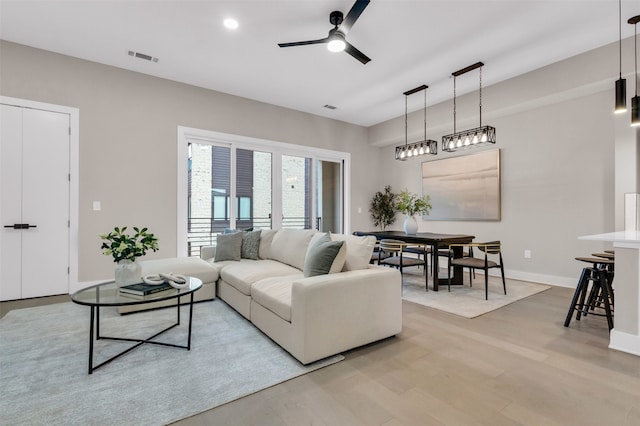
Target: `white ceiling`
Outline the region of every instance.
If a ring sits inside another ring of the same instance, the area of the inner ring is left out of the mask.
[[[431,86],[427,92],[429,106],[453,97],[451,72],[483,60],[483,85],[490,85],[557,61],[618,40],[618,0],[452,0],[438,1],[372,0],[348,34],[347,40],[373,60],[365,66],[345,53],[329,53],[324,45],[278,48],[277,43],[324,38],[332,27],[328,18],[331,11],[340,9],[346,16],[354,0],[240,0],[228,1],[110,0],[59,1],[0,0],[0,38],[10,41],[93,61],[365,126],[375,124],[404,114],[404,92],[423,84]],[[629,17],[640,14],[640,1],[623,0],[623,38],[633,36],[633,27],[625,22]],[[478,89],[477,73],[457,78],[458,94]],[[152,63],[127,55],[129,49],[159,58],[158,63]],[[226,30],[221,23],[226,16],[236,18],[241,26],[235,31]],[[410,111],[421,108],[422,100],[410,101]],[[323,108],[325,104],[337,106],[336,111]],[[617,70],[616,62],[612,67],[612,76]]]

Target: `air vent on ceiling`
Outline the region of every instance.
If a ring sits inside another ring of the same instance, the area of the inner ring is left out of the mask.
[[[146,54],[140,53],[141,52],[128,51],[128,55],[134,57],[148,61],[152,62],[157,63],[159,59]]]
[[[337,107],[332,105],[327,104],[323,106],[325,107],[323,108],[331,109],[329,110],[333,110],[337,109]]]

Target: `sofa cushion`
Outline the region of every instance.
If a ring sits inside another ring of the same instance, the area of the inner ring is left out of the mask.
[[[259,259],[270,259],[270,250],[273,239],[278,230],[266,229],[261,231],[260,241],[259,248]]]
[[[306,255],[303,268],[303,273],[305,277],[309,277],[338,272],[342,270],[346,257],[346,246],[344,241],[331,241],[329,234],[322,234],[322,237],[318,239],[313,238]],[[339,256],[341,250],[343,255]]]
[[[273,277],[264,279],[254,283],[251,289],[252,300],[275,314],[284,320],[290,322],[291,320],[291,311],[292,289],[293,282],[300,279],[300,275],[283,277]]]
[[[228,260],[241,260],[242,233],[230,233],[228,234],[217,234],[217,241],[215,257],[215,262],[218,262]]]
[[[192,276],[198,278],[204,283],[209,283],[217,281],[219,277],[219,268],[201,259],[194,257],[181,257],[179,258],[173,258],[146,260],[137,261],[140,263],[142,276],[151,275],[156,275],[160,273],[171,273]]]
[[[360,270],[365,269],[368,267],[376,241],[375,236],[359,236],[339,234],[331,234],[331,239],[335,241],[345,241],[346,245],[346,260],[342,270],[345,271]]]
[[[305,230],[284,228],[278,230],[274,236],[271,245],[269,258],[295,267],[302,270],[304,265],[304,258],[306,254],[310,240],[317,231],[311,230]]]
[[[244,259],[239,262],[235,262],[225,266],[220,272],[220,276],[226,283],[235,288],[240,292],[246,295],[251,295],[251,286],[256,282],[265,278],[295,275],[299,277],[303,276],[301,271],[297,269],[279,262],[271,260],[250,260]]]
[[[241,257],[246,259],[259,260],[259,249],[261,230],[257,230],[255,231],[243,231],[242,234]]]

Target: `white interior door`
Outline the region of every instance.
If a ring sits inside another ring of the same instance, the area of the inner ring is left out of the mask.
[[[2,269],[0,276],[0,300],[7,300],[67,293],[69,289],[69,189],[70,118],[68,114],[2,105],[2,184],[2,241],[1,245]],[[14,286],[19,276],[20,296]],[[12,224],[23,224],[19,229],[11,228]]]
[[[6,226],[22,222],[22,109],[5,105],[0,105],[0,195],[1,199],[0,208],[0,257],[0,300],[11,300],[21,298],[22,268],[21,264],[22,242],[22,232]],[[21,143],[9,142],[11,141],[18,141]]]

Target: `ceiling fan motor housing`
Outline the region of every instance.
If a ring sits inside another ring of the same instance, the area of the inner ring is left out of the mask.
[[[343,13],[339,11],[334,11],[330,13],[330,23],[336,27],[340,25],[343,21]]]

